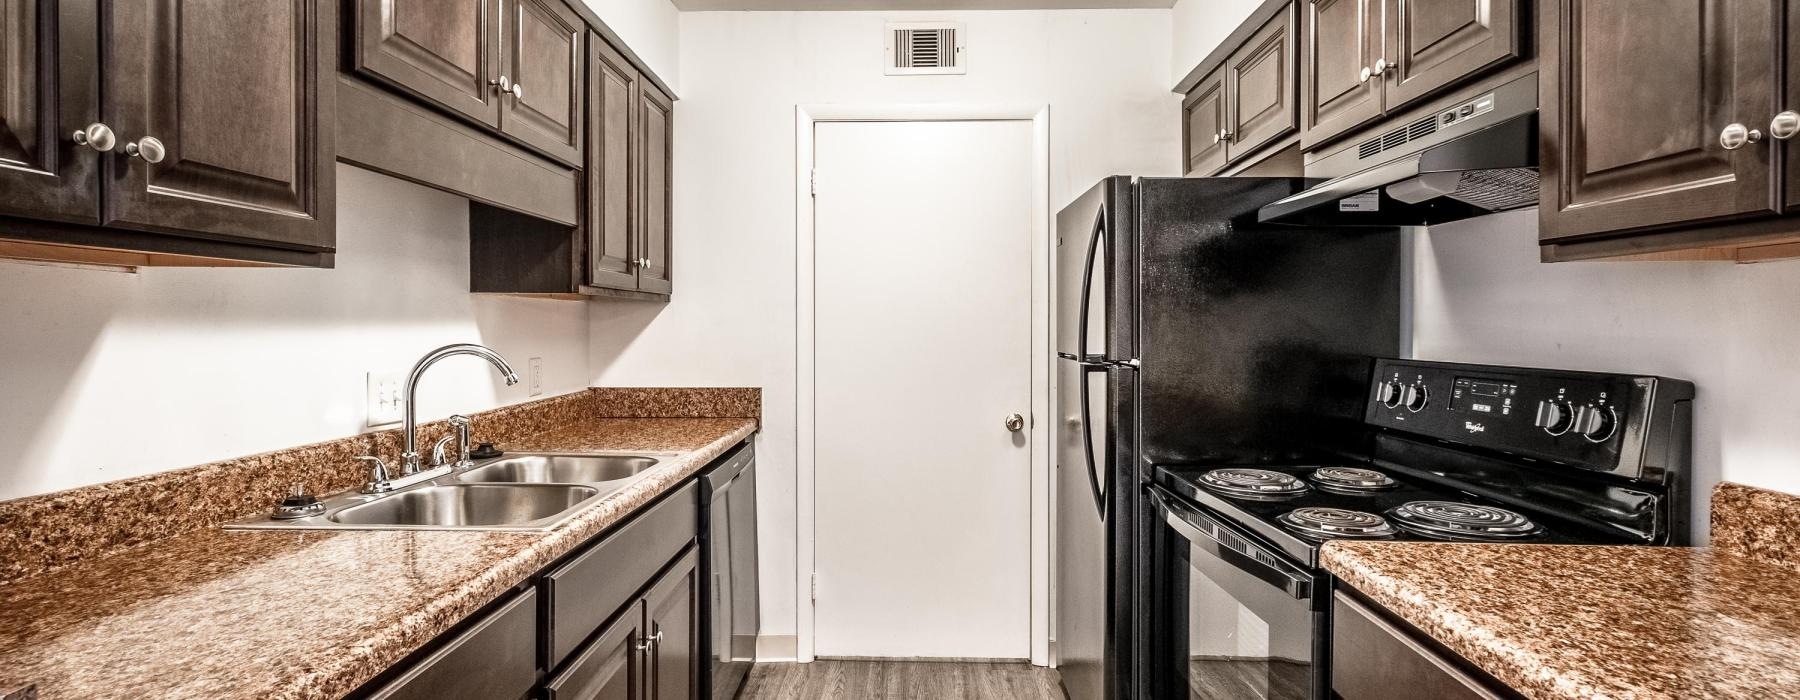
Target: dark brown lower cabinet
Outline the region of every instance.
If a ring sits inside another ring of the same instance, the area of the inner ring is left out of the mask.
[[[528,695],[536,681],[537,617],[537,591],[529,588],[485,616],[478,622],[454,637],[402,675],[371,693],[368,697],[383,700],[434,700],[452,698],[482,698],[496,700],[515,700]]]
[[[1333,696],[1342,700],[1391,700],[1395,698],[1432,698],[1440,700],[1489,700],[1514,696],[1510,691],[1477,676],[1460,661],[1443,655],[1363,602],[1340,591],[1333,594],[1331,684]]]
[[[629,606],[544,687],[546,700],[687,700],[693,697],[697,671],[698,565],[697,552],[691,547],[644,595]]]

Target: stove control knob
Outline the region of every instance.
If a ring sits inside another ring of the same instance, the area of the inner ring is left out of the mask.
[[[1544,429],[1550,435],[1560,436],[1568,432],[1574,423],[1574,411],[1568,403],[1561,399],[1550,399],[1539,402],[1533,425]]]
[[[1599,443],[1611,438],[1617,428],[1617,414],[1611,407],[1590,405],[1582,408],[1574,421],[1575,431],[1591,442]]]
[[[1396,381],[1385,381],[1376,386],[1376,400],[1389,408],[1396,408],[1402,404],[1402,386]]]
[[[1402,393],[1403,402],[1408,411],[1416,413],[1424,409],[1428,405],[1429,397],[1427,388],[1422,384],[1415,384],[1406,386]]]

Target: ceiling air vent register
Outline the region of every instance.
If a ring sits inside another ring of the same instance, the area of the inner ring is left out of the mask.
[[[886,75],[941,75],[966,73],[965,53],[966,49],[964,25],[953,22],[916,22],[912,23],[890,23],[886,25],[886,37],[884,45]]]

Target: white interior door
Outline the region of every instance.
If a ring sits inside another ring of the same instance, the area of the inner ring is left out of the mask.
[[[815,127],[815,436],[815,651],[820,656],[1022,658],[1030,653],[1031,532],[1029,423],[1016,433],[1005,426],[1009,414],[1031,415],[1031,228],[1033,127],[1029,121],[925,121],[921,122],[819,122]]]

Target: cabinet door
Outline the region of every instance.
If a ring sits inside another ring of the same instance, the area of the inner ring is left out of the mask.
[[[1184,99],[1184,118],[1183,136],[1186,174],[1202,176],[1214,175],[1226,165],[1226,146],[1223,136],[1225,122],[1224,73],[1222,69],[1213,72],[1199,82]]]
[[[355,71],[411,92],[446,109],[494,128],[499,124],[500,89],[489,82],[495,79],[497,0],[355,0],[355,26],[351,35]]]
[[[1800,0],[1789,0],[1786,12],[1787,24],[1785,35],[1788,39],[1785,54],[1787,59],[1786,74],[1785,98],[1777,112],[1786,111],[1800,112]],[[1787,214],[1800,213],[1800,136],[1783,142],[1785,161],[1785,203]]]
[[[648,680],[642,651],[648,648],[644,632],[644,613],[640,604],[625,611],[591,643],[570,662],[566,670],[544,685],[545,700],[640,700],[647,697]]]
[[[1773,209],[1768,139],[1729,151],[1721,145],[1721,132],[1733,122],[1765,130],[1773,98],[1773,42],[1776,31],[1768,3],[1721,0],[1557,0],[1541,4],[1544,36],[1552,38],[1540,61],[1541,239],[1552,240],[1588,234],[1731,218]]]
[[[646,632],[653,641],[650,648],[651,688],[650,696],[659,700],[689,700],[695,696],[699,659],[698,610],[699,594],[696,550],[690,548],[658,582],[645,598],[648,621]]]
[[[586,173],[588,198],[585,224],[587,233],[587,283],[594,286],[623,289],[636,289],[635,259],[637,248],[633,228],[632,176],[637,163],[633,143],[635,108],[638,98],[639,75],[622,56],[594,34],[588,36],[589,53],[588,142]]]
[[[1234,161],[1294,131],[1298,125],[1294,86],[1296,44],[1294,34],[1293,9],[1278,14],[1254,34],[1224,64],[1225,78],[1227,125],[1226,151],[1228,160]]]
[[[578,15],[560,0],[501,0],[504,11],[502,23],[505,38],[503,72],[511,81],[511,96],[502,99],[501,131],[569,165],[580,164],[585,59],[582,40],[587,28]]]
[[[118,156],[105,186],[109,223],[153,230],[182,231],[322,249],[333,247],[334,186],[335,3],[324,0],[264,0],[250,3],[146,0],[114,3],[101,38],[111,48],[105,66],[107,124],[113,124],[122,151],[149,137],[161,142],[161,162]]]
[[[0,0],[0,193],[0,214],[92,224],[99,222],[99,204],[101,153],[73,142],[71,135],[100,120],[97,104],[98,87],[94,27],[97,20],[94,2],[41,0]]]
[[[1364,78],[1364,69],[1371,69],[1382,54],[1381,0],[1315,0],[1306,4],[1305,38],[1302,43],[1301,89],[1303,141],[1308,146],[1323,142],[1381,116],[1381,80]]]
[[[1332,696],[1344,700],[1383,700],[1407,697],[1449,700],[1494,700],[1500,697],[1481,680],[1459,667],[1458,663],[1431,650],[1371,609],[1341,592],[1335,592],[1333,605],[1332,646],[1334,653],[1331,675]]]
[[[672,291],[672,230],[671,226],[672,154],[672,101],[652,85],[642,84],[640,92],[639,130],[640,182],[639,196],[641,237],[643,256],[639,270],[639,288],[643,291],[666,294]]]
[[[1389,65],[1385,80],[1384,108],[1391,113],[1416,100],[1520,56],[1523,48],[1524,27],[1519,9],[1520,0],[1385,0],[1388,29],[1386,60]]]

